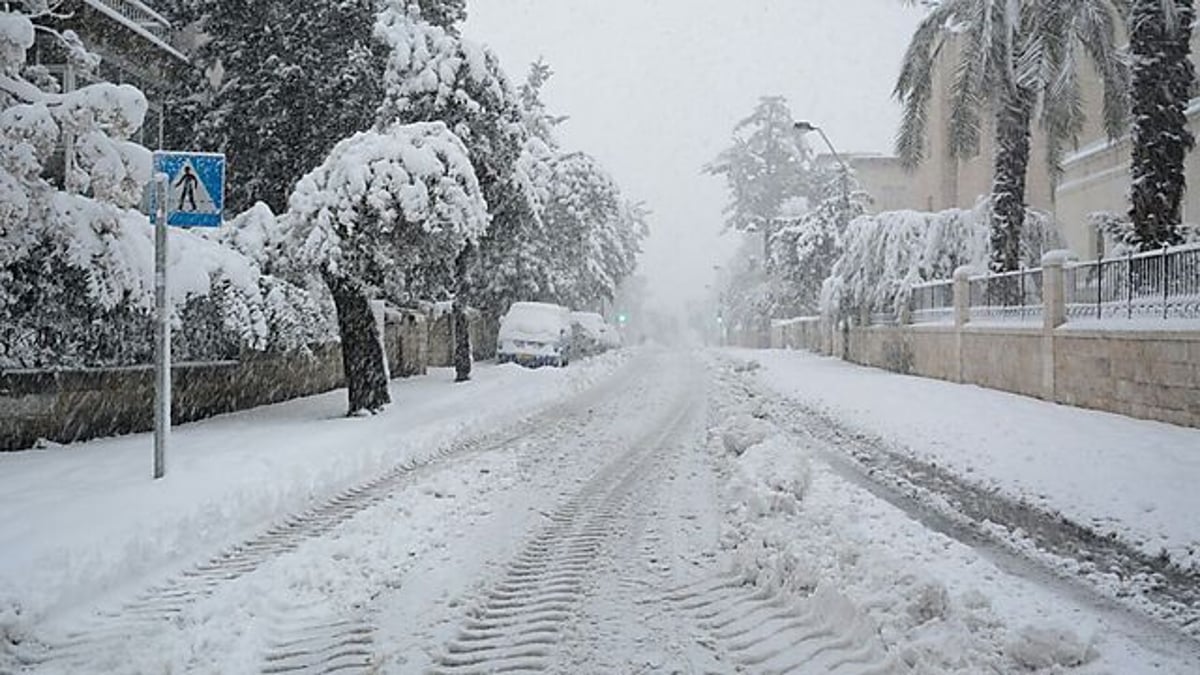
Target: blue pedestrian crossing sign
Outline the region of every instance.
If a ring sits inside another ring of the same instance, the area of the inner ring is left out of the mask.
[[[224,154],[210,153],[157,151],[153,154],[155,175],[165,174],[167,178],[166,203],[166,223],[171,226],[188,227],[219,227],[223,220],[225,174],[226,162]],[[158,190],[154,188],[151,192],[151,220],[156,223],[159,209],[156,201]]]

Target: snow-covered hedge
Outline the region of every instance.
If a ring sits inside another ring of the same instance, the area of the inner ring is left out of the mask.
[[[142,124],[148,104],[141,92],[131,86],[100,83],[62,94],[40,88],[25,78],[25,52],[34,43],[31,17],[15,12],[0,12],[0,209],[0,368],[104,366],[150,361],[154,291],[153,230],[145,215],[131,208],[142,200],[142,188],[151,178],[151,152],[129,140]],[[286,350],[331,338],[331,311],[313,295],[284,281],[262,275],[259,261],[197,233],[174,229],[170,236],[171,304],[177,355],[182,359],[214,359],[235,357],[244,350]],[[46,167],[69,133],[76,140],[60,185],[46,180]],[[76,37],[66,33],[58,37],[71,49],[81,50]],[[93,65],[99,61],[83,52],[72,57]]]
[[[895,211],[859,217],[850,224],[843,238],[843,251],[822,287],[821,310],[831,316],[840,310],[897,311],[908,299],[911,286],[927,281],[952,278],[954,270],[963,265],[985,270],[989,261],[990,205],[986,198],[970,210],[954,209],[938,212]],[[1059,247],[1057,232],[1044,214],[1030,209],[1027,213],[1022,242],[1022,259],[1027,267],[1038,267],[1043,251]]]

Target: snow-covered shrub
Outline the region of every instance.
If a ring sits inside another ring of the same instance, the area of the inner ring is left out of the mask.
[[[144,123],[146,99],[135,87],[102,82],[60,95],[54,82],[33,83],[22,78],[26,50],[33,44],[33,25],[28,15],[0,11],[0,70],[8,80],[0,93],[0,367],[98,366],[142,363],[150,361],[154,294],[154,236],[147,218],[133,209],[151,175],[151,152],[128,140]],[[175,350],[181,359],[231,358],[246,350],[289,348],[320,334],[330,321],[316,319],[323,311],[299,289],[280,288],[278,280],[264,281],[256,261],[197,233],[175,229],[170,233],[171,307]],[[45,178],[45,167],[69,132],[75,139],[62,190]],[[56,36],[81,67],[94,67],[99,61],[86,53],[73,34]]]
[[[990,203],[984,198],[972,210],[954,209],[938,212],[895,211],[859,217],[849,225],[843,239],[843,251],[822,287],[821,312],[831,315],[857,308],[872,311],[898,311],[907,302],[912,286],[926,281],[951,279],[955,269],[964,265],[986,270],[990,252]],[[1031,210],[1026,215],[1021,245],[1022,257],[1025,267],[1038,267],[1043,252],[1058,247],[1058,235],[1045,215]]]
[[[1109,254],[1118,256],[1138,252],[1139,248],[1138,244],[1139,236],[1134,225],[1127,214],[1118,214],[1106,211],[1089,213],[1088,220],[1089,227],[1097,231],[1114,244]],[[1190,223],[1183,223],[1178,228],[1178,233],[1181,237],[1184,244],[1200,243],[1200,224]]]

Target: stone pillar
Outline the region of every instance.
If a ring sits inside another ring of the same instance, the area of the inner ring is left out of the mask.
[[[963,266],[955,270],[953,278],[954,318],[956,327],[960,328],[970,322],[970,278],[974,272],[973,267]]]
[[[963,353],[964,329],[970,321],[970,278],[976,271],[970,266],[962,266],[955,270],[953,278],[954,322],[955,328],[954,357],[954,382],[964,383]]]
[[[1043,306],[1044,330],[1051,331],[1066,323],[1066,303],[1064,265],[1071,253],[1059,250],[1046,253],[1042,258],[1043,280]]]
[[[1069,251],[1057,250],[1046,253],[1042,258],[1043,282],[1043,315],[1042,362],[1043,370],[1042,379],[1043,399],[1057,402],[1056,371],[1056,345],[1054,330],[1066,323],[1066,294],[1064,268],[1071,255]]]

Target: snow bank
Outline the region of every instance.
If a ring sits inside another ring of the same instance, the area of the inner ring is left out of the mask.
[[[710,415],[710,452],[717,457],[725,515],[720,541],[747,583],[791,594],[810,611],[832,618],[830,625],[851,626],[858,633],[881,641],[891,659],[892,672],[971,675],[982,672],[1057,672],[1082,666],[1081,672],[1138,672],[1154,657],[1114,634],[1094,608],[1082,608],[1040,585],[1001,570],[970,547],[932,531],[864,489],[841,478],[813,454],[819,450],[814,438],[786,433],[767,417],[757,417],[755,435],[766,425],[768,434],[739,455],[727,451],[723,440],[727,432],[747,436],[746,417],[759,404],[739,391],[744,377],[725,366]],[[773,360],[767,358],[765,374],[772,374]]]

